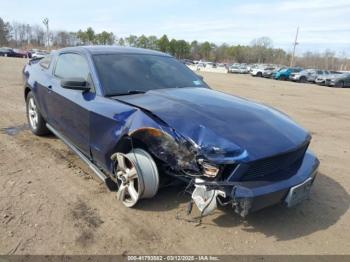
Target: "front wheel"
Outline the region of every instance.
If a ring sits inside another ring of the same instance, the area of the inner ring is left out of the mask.
[[[286,76],[281,75],[279,78],[279,80],[284,81],[288,80],[287,79]]]
[[[306,77],[304,76],[300,77],[300,80],[298,80],[302,83],[306,83],[307,81]]]
[[[117,198],[127,207],[133,207],[140,199],[151,198],[157,193],[159,186],[159,177],[157,165],[150,154],[144,150],[139,148],[135,148],[129,154],[117,153],[112,156],[112,159],[116,160],[116,164],[115,173],[117,178],[120,182],[117,194]]]
[[[341,81],[337,83],[336,87],[341,88],[345,87],[344,86],[344,81]]]
[[[41,114],[37,105],[36,101],[32,92],[29,92],[27,96],[26,103],[26,109],[29,126],[32,132],[36,135],[40,136],[45,135],[49,133],[49,131],[46,126],[46,123]]]

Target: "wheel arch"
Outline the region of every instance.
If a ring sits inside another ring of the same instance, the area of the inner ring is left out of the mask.
[[[24,89],[24,99],[26,100],[28,95],[31,90],[31,87],[30,89],[27,85]]]
[[[198,167],[196,157],[196,153],[188,142],[189,141],[179,141],[165,131],[152,127],[144,127],[133,130],[121,138],[113,149],[112,155],[117,152],[126,153],[130,152],[134,148],[140,148],[148,152],[155,158],[157,165],[162,165],[164,164],[176,170],[191,170],[198,171]]]

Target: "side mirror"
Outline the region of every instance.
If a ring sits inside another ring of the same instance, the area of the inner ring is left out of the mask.
[[[62,79],[61,81],[61,85],[63,88],[75,90],[87,91],[91,89],[90,88],[86,80],[82,78],[68,78],[66,79]]]

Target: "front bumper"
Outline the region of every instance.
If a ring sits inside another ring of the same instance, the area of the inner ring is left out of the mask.
[[[233,202],[235,206],[235,211],[244,217],[249,213],[259,210],[266,207],[278,204],[283,203],[291,187],[298,185],[310,178],[314,180],[317,174],[317,170],[319,165],[319,160],[309,151],[307,151],[304,157],[303,162],[296,174],[288,179],[275,182],[263,181],[257,181],[241,182],[236,187],[232,188],[230,197],[234,200]]]
[[[337,84],[337,82],[332,81],[328,81],[324,84],[328,86],[336,86]]]
[[[300,79],[300,75],[290,75],[289,78],[291,81],[299,81]]]

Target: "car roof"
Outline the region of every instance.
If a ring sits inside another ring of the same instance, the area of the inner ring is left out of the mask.
[[[116,54],[120,53],[129,54],[145,54],[162,56],[166,56],[171,57],[170,55],[158,51],[140,48],[127,47],[117,46],[79,46],[75,47],[71,47],[60,49],[59,52],[79,51],[86,52],[92,55],[97,54]]]

